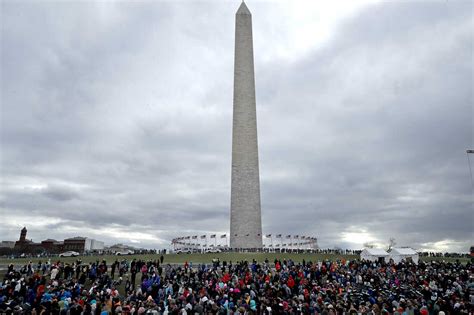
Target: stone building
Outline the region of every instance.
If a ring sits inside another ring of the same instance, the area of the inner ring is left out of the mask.
[[[54,239],[49,239],[43,240],[40,244],[27,239],[27,230],[25,226],[21,231],[19,240],[14,243],[14,247],[15,251],[25,253],[36,253],[45,252],[55,254],[66,251],[75,251],[81,253],[92,251],[100,251],[104,249],[104,242],[98,241],[97,240],[85,237],[74,237],[66,239],[63,241],[58,241]]]

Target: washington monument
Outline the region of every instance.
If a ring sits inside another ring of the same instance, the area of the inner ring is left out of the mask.
[[[232,149],[231,212],[230,229],[230,248],[262,248],[262,233],[258,151],[256,108],[253,49],[252,20],[251,13],[243,1],[236,14],[234,75],[233,116]]]

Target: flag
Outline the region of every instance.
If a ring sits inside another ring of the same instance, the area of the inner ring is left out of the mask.
[[[201,235],[201,239],[205,239],[206,237],[206,235]]]
[[[193,238],[191,239],[197,239],[199,237],[196,235],[191,237]]]
[[[269,238],[273,235],[270,234],[267,234],[266,237]]]
[[[221,238],[226,238],[226,234],[222,234],[224,235],[221,235]]]
[[[291,238],[291,235],[287,235],[286,238]]]
[[[282,234],[278,234],[277,233],[276,238],[281,238],[282,236]]]
[[[214,234],[209,237],[211,238],[216,238],[216,234]]]

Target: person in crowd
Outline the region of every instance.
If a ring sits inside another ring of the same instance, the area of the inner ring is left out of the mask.
[[[153,314],[320,314],[328,315],[345,314],[441,315],[452,314],[473,314],[474,290],[473,264],[454,262],[422,262],[416,265],[411,262],[392,263],[378,263],[356,260],[325,261],[296,263],[290,259],[258,262],[254,261],[231,262],[214,260],[212,264],[193,265],[189,263],[173,266],[169,264],[163,265],[161,257],[153,262],[134,258],[131,263],[117,260],[108,265],[105,260],[88,263],[79,260],[72,264],[59,261],[21,266],[10,265],[0,285],[0,314],[64,314],[68,315]],[[117,268],[124,270],[124,284],[108,274],[108,270],[114,272]],[[135,283],[137,273],[141,274],[140,283]]]

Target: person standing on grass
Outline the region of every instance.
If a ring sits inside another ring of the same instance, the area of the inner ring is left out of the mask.
[[[82,261],[78,260],[77,260],[75,268],[76,278],[76,279],[79,278],[81,272],[82,266]]]
[[[131,272],[131,287],[134,288],[135,288],[136,284],[136,276],[137,272],[136,268],[135,259],[132,263]]]
[[[57,269],[55,265],[52,269],[51,274],[51,280],[55,280],[59,271],[58,268]]]
[[[113,264],[112,263],[111,270],[111,278],[114,279],[115,271],[116,268],[118,264],[117,258]]]

